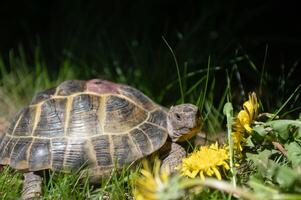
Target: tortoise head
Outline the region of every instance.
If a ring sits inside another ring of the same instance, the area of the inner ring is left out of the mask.
[[[185,141],[189,139],[199,132],[201,127],[202,122],[199,111],[198,107],[194,105],[190,104],[182,104],[175,106],[171,107],[169,111],[167,120],[167,124],[169,135],[173,142],[178,142]]]

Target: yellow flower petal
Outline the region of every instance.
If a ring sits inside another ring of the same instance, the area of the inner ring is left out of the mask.
[[[253,106],[252,102],[248,101],[244,103],[243,106],[244,110],[246,111],[249,116],[250,119],[253,119],[254,113],[254,104]]]
[[[243,110],[239,112],[237,116],[238,119],[240,124],[242,125],[249,124],[250,124],[250,119],[248,113],[244,110]]]
[[[200,176],[201,180],[205,180],[205,177],[202,170],[200,173]]]
[[[214,167],[213,170],[218,180],[221,180],[221,175],[218,170]]]
[[[156,159],[154,164],[153,169],[150,168],[148,163],[147,162],[143,162],[143,169],[140,170],[140,176],[135,179],[134,182],[134,188],[133,192],[135,199],[140,200],[159,200],[158,193],[160,190],[160,188],[164,188],[168,184],[169,180],[168,172],[163,170],[161,174],[160,171],[160,161]]]
[[[226,170],[229,170],[230,168],[228,164],[229,163],[223,162],[223,165]]]
[[[251,128],[249,124],[245,124],[244,127],[248,133],[252,133],[253,129]]]
[[[169,180],[169,173],[167,171],[163,171],[161,175],[161,180],[162,178],[163,183],[167,183]]]
[[[216,176],[217,178],[221,178],[221,173],[220,175],[219,169],[222,168],[229,171],[229,167],[227,163],[229,161],[229,157],[227,147],[223,147],[219,148],[217,143],[216,143],[209,146],[202,146],[199,150],[192,153],[186,158],[182,159],[182,164],[180,170],[182,175],[185,176],[192,178],[195,178],[198,173],[201,178],[201,179],[205,179],[205,176]]]
[[[248,101],[244,102],[243,106],[243,110],[240,111],[237,115],[235,122],[233,126],[233,131],[232,136],[234,144],[235,149],[239,151],[240,153],[243,149],[243,146],[245,143],[244,133],[246,132],[250,134],[253,132],[251,125],[252,123],[256,118],[258,114],[258,108],[259,106],[255,92],[249,94],[249,98]]]

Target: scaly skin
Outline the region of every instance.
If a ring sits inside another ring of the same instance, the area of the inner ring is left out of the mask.
[[[42,177],[33,173],[34,172],[30,172],[28,173],[24,173],[24,178],[22,194],[21,200],[31,200],[36,199],[42,196]]]
[[[182,159],[186,157],[186,152],[184,148],[180,145],[176,143],[172,142],[167,142],[164,146],[164,154],[162,158],[161,172],[162,170],[166,170],[170,173],[174,173],[176,171],[176,167],[180,165],[182,161]]]

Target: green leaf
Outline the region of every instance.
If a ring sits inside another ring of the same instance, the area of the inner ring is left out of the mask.
[[[275,178],[277,183],[279,184],[281,188],[288,188],[294,185],[295,181],[299,178],[300,178],[300,174],[297,173],[297,172],[286,166],[279,166],[277,173]]]
[[[289,137],[289,128],[290,122],[289,122],[286,120],[277,120],[273,121],[269,122],[269,123],[273,130],[273,132],[277,133],[277,135],[279,135],[283,140],[287,140]]]
[[[268,135],[274,138],[279,138],[285,141],[286,141],[290,138],[294,138],[301,139],[301,121],[297,120],[273,120],[275,121],[271,121],[254,126],[253,129],[255,133],[264,138],[267,134]]]
[[[265,198],[271,195],[272,194],[277,194],[280,192],[277,189],[270,186],[269,186],[262,181],[264,180],[259,179],[254,176],[251,176],[249,181],[248,184],[255,192],[257,194],[263,198]]]
[[[254,133],[256,133],[261,136],[263,137],[267,135],[268,133],[268,131],[265,127],[263,123],[262,125],[258,125],[254,127],[253,128]]]
[[[297,139],[301,139],[301,127],[299,127],[294,136],[296,140]]]
[[[299,200],[301,199],[301,195],[300,194],[281,193],[280,194],[279,188],[277,191],[277,188],[269,186],[261,180],[256,178],[257,177],[252,176],[249,181],[248,184],[254,191],[259,198],[261,199],[282,200]],[[298,191],[294,191],[296,192],[298,193]]]
[[[274,132],[278,133],[280,137],[284,140],[286,140],[290,137],[288,136],[296,136],[297,131],[301,128],[301,122],[296,120],[274,120],[276,121],[272,121],[265,123],[272,128]]]
[[[265,178],[267,178],[271,180],[273,176],[276,165],[276,163],[271,160],[269,160],[269,158],[272,154],[272,151],[268,150],[265,150],[257,154],[253,154],[249,153],[246,154],[248,159],[249,160],[253,161],[253,162],[261,176]]]
[[[288,160],[292,162],[293,169],[294,168],[295,168],[301,164],[301,147],[297,142],[293,142],[289,144],[285,144],[285,149],[287,150],[288,156]]]
[[[250,137],[247,137],[246,141],[246,145],[245,146],[251,147],[255,147],[255,146],[252,140],[252,136],[248,136]]]

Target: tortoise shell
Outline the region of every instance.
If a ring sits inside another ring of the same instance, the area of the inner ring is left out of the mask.
[[[141,92],[129,86],[98,79],[87,81],[72,80],[64,82],[57,87],[38,93],[32,100],[30,104],[18,113],[4,134],[0,135],[0,164],[7,165],[22,171],[37,171],[47,169],[58,171],[68,171],[75,170],[86,164],[89,169],[95,169],[99,171],[111,169],[117,164],[118,166],[131,163],[158,150],[166,141],[168,134],[166,125],[167,115],[166,109],[156,104]]]

